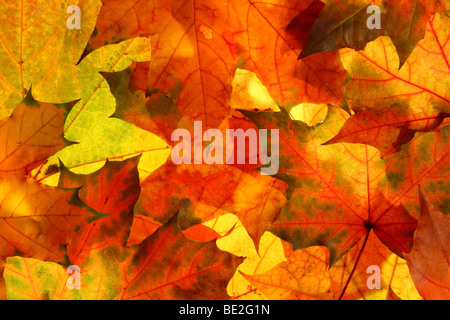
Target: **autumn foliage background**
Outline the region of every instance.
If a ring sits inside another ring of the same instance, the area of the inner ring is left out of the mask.
[[[450,299],[450,206],[449,189],[450,40],[449,3],[443,0],[264,0],[260,1],[144,0],[15,0],[0,3],[0,227],[0,299]],[[203,129],[279,129],[279,173],[265,177],[249,159],[256,156],[247,150],[247,164],[173,164],[170,157],[172,132],[179,127],[192,131],[195,119],[203,122]],[[367,29],[367,7],[373,3],[381,8],[381,29]],[[81,30],[66,28],[68,6],[77,4],[81,9]],[[81,268],[81,289],[68,290],[66,269],[71,264]],[[367,267],[374,265],[381,267],[381,289],[369,289]]]

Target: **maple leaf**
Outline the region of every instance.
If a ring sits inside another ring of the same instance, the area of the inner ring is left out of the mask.
[[[445,118],[448,114],[440,113],[427,116],[425,109],[422,117],[418,117],[412,113],[407,109],[394,105],[387,109],[373,112],[365,110],[350,117],[343,126],[337,135],[327,142],[327,144],[343,142],[354,143],[362,143],[374,146],[379,150],[382,158],[384,158],[401,150],[401,146],[411,141],[417,132],[423,132],[432,131],[442,125],[446,124]]]
[[[357,113],[349,118],[338,134],[327,143],[346,142],[368,144],[377,147],[380,151],[383,158],[400,150],[401,146],[411,140],[417,132],[431,131],[446,124],[449,113],[449,101],[447,94],[449,84],[445,76],[450,70],[448,62],[448,48],[444,40],[449,36],[446,26],[448,18],[437,16],[430,21],[425,37],[419,44],[402,69],[397,70],[394,66],[397,60],[395,53],[395,49],[389,39],[383,37],[367,45],[366,49],[362,52],[342,50],[341,55],[345,67],[353,78],[346,87],[346,98],[351,108]]]
[[[285,251],[288,261],[279,264],[268,272],[262,275],[247,275],[243,273],[243,276],[268,297],[274,300],[279,300],[283,299],[290,300],[330,299],[329,291],[331,282],[328,270],[326,251],[319,247],[310,247],[306,249],[287,252]]]
[[[449,172],[449,151],[447,147],[450,126],[446,125],[435,132],[426,133],[422,133],[412,141],[402,147],[402,151],[385,160],[386,168],[386,173],[389,185],[393,191],[391,198],[397,204],[402,206],[407,209],[410,214],[416,218],[420,217],[420,205],[417,195],[417,186],[420,185],[423,190],[432,198],[431,203],[445,214],[450,214],[448,198],[449,183],[446,178]]]
[[[218,248],[223,251],[228,252],[239,257],[245,257],[245,259],[238,267],[233,277],[228,284],[227,290],[232,300],[242,299],[244,300],[263,299],[267,299],[256,287],[252,287],[248,281],[240,274],[243,273],[254,275],[264,273],[268,271],[282,261],[287,260],[284,256],[281,240],[269,232],[265,232],[261,238],[258,250],[256,248],[252,239],[235,214],[225,214],[203,223],[202,226],[211,230],[221,235],[216,242]]]
[[[283,242],[284,251],[287,259],[265,273],[257,275],[251,275],[243,274],[251,283],[271,299],[281,300],[292,299],[308,300],[313,299],[374,299],[381,300],[390,299],[393,295],[407,299],[420,299],[409,273],[405,261],[392,253],[371,234],[368,239],[363,240],[332,267],[328,267],[328,250],[323,247],[314,246],[304,249],[293,251],[290,244]],[[366,272],[370,266],[376,266],[380,268],[380,287],[375,290],[368,287],[370,272]],[[361,256],[359,245],[365,247]]]
[[[397,255],[391,252],[379,239],[376,232],[374,233],[367,233],[365,237],[337,263],[329,270],[331,282],[331,292],[333,299],[350,300],[360,299],[371,300],[389,300],[392,295],[392,292],[402,299],[411,299],[416,300],[421,298],[416,289],[407,268],[406,261]],[[370,278],[371,275],[379,278],[379,283]],[[373,273],[379,271],[379,275]]]
[[[67,275],[64,268],[59,264],[18,257],[9,258],[4,277],[7,283],[8,299],[104,299],[196,299],[227,299],[226,286],[240,260],[232,255],[222,252],[215,247],[214,241],[205,243],[187,240],[181,232],[168,226],[155,233],[152,238],[144,242],[131,258],[125,274],[122,278],[129,282],[125,284],[112,280],[118,277],[117,270],[126,268],[114,264],[114,259],[110,256],[104,256],[104,260],[97,261],[101,266],[94,267],[104,270],[102,274],[94,274],[92,265],[89,269],[82,271],[81,289],[74,292],[66,288]],[[34,282],[39,284],[34,291],[35,295],[30,296],[29,291]],[[161,246],[155,246],[157,250],[168,249],[165,251],[157,252],[149,248],[154,246],[155,242]],[[181,250],[186,256],[176,255],[176,249]],[[153,281],[142,281],[143,277],[148,280],[151,273]],[[176,268],[169,268],[169,264],[177,264]],[[113,263],[116,270],[109,269]],[[102,280],[106,274],[106,279]]]
[[[83,28],[79,30],[69,30],[65,24],[69,16],[66,11],[70,4],[65,0],[38,1],[11,1],[0,3],[0,22],[8,27],[3,29],[0,36],[0,61],[4,67],[0,72],[2,80],[0,86],[0,95],[3,97],[0,104],[0,119],[10,115],[14,107],[20,103],[27,93],[27,89],[32,85],[35,98],[40,101],[59,103],[64,103],[77,100],[68,94],[77,85],[72,70],[78,62],[94,28],[101,5],[101,0],[75,1],[71,4],[77,4],[83,12]]]
[[[62,262],[65,258],[65,251],[64,247],[79,228],[100,216],[93,210],[85,206],[80,200],[77,194],[77,190],[63,190],[42,185],[27,176],[32,168],[45,160],[48,156],[67,145],[62,136],[63,122],[69,110],[69,105],[55,105],[35,102],[30,91],[25,100],[13,112],[8,121],[3,122],[0,128],[0,143],[3,147],[0,156],[0,221],[0,241],[2,245],[2,250],[0,256],[0,267],[3,271],[6,257],[14,255],[19,255]],[[0,295],[4,296],[4,286],[3,281],[0,285]],[[30,123],[26,120],[30,117],[37,120]]]
[[[141,184],[142,192],[135,209],[137,214],[146,216],[159,223],[164,223],[174,215],[183,204],[183,212],[180,216],[180,226],[185,229],[223,214],[230,212],[235,213],[248,231],[257,248],[261,236],[277,217],[286,200],[284,194],[285,187],[283,183],[268,176],[262,176],[256,171],[242,171],[232,166],[222,165],[175,165],[171,164],[162,167],[154,172]],[[190,200],[189,205],[182,201],[186,199]],[[251,186],[252,192],[248,191]]]
[[[116,117],[154,134],[164,139],[167,144],[172,145],[175,143],[171,140],[172,132],[177,129],[182,118],[177,106],[169,95],[161,93],[153,93],[146,97],[145,90],[134,89],[133,85],[136,81],[133,77],[138,67],[135,65],[120,72],[104,74],[103,75],[110,85],[111,91],[116,100],[116,111],[113,116]]]
[[[330,262],[333,266],[351,247],[363,238],[372,237],[372,231],[392,251],[399,255],[410,251],[413,233],[417,223],[413,217],[417,216],[417,197],[413,196],[418,185],[423,184],[425,190],[433,192],[435,205],[448,211],[446,191],[449,187],[445,179],[448,168],[448,153],[442,146],[447,143],[448,126],[441,128],[438,132],[424,133],[403,147],[402,151],[384,161],[377,159],[377,152],[372,152],[368,146],[356,146],[348,149],[345,144],[336,144],[337,149],[328,149],[320,143],[335,133],[344,120],[346,114],[331,109],[325,122],[313,128],[307,128],[303,124],[290,120],[286,112],[270,113],[258,113],[242,112],[260,127],[267,128],[284,128],[280,134],[280,172],[277,177],[286,181],[290,187],[287,192],[289,202],[270,230],[293,245],[297,249],[313,245],[326,245],[330,252]],[[349,192],[354,194],[348,198]],[[364,244],[360,252],[364,250]]]
[[[170,1],[153,1],[151,2],[143,0],[103,0],[95,30],[88,44],[87,49],[88,52],[99,48],[107,44],[117,43],[127,39],[138,37],[146,37],[159,32],[167,23],[171,17],[171,9],[168,5]]]
[[[236,268],[241,263],[242,259],[219,250],[215,245],[215,241],[199,242],[189,240],[183,235],[175,224],[177,220],[177,215],[165,226],[161,228],[146,240],[142,244],[136,253],[127,271],[127,285],[124,290],[122,299],[140,299],[144,298],[159,299],[223,299],[228,298],[226,287]],[[154,279],[154,273],[161,275]]]
[[[296,61],[300,45],[297,39],[290,36],[289,22],[302,11],[307,10],[312,1],[278,2],[229,1],[227,6],[218,3],[191,1],[182,3],[170,1],[172,18],[159,33],[152,37],[152,59],[149,72],[148,89],[168,93],[173,90],[171,97],[175,100],[181,112],[194,120],[202,120],[206,127],[216,127],[223,118],[230,115],[229,101],[231,90],[231,82],[237,67],[255,72],[278,103],[283,105],[297,101],[331,101],[337,103],[342,102],[343,93],[342,88],[346,76],[334,52],[300,62]]]
[[[327,119],[321,124],[311,128],[298,121],[293,121],[285,111],[274,113],[253,113],[242,111],[260,128],[280,128],[280,169],[276,177],[285,181],[289,186],[287,193],[289,201],[271,230],[282,239],[290,241],[296,250],[312,245],[325,245],[330,251],[330,260],[332,265],[362,237],[373,229],[395,253],[408,252],[412,243],[412,234],[417,223],[401,205],[396,205],[395,197],[387,184],[387,178],[385,166],[377,151],[366,145],[356,145],[350,148],[344,144],[328,145],[320,145],[334,135],[348,116],[343,110],[339,112],[334,108],[329,108]]]
[[[217,249],[214,240],[207,242],[200,242],[187,239],[177,226],[178,217],[175,215],[172,219],[139,245],[125,247],[133,216],[132,208],[139,194],[139,179],[137,167],[138,157],[119,162],[107,162],[103,168],[89,175],[76,175],[64,168],[60,178],[60,186],[80,187],[80,197],[87,203],[110,215],[93,222],[79,230],[69,244],[67,249],[70,262],[80,267],[82,286],[80,290],[70,290],[65,286],[68,276],[62,277],[64,267],[54,263],[16,257],[8,260],[5,278],[8,284],[8,298],[29,298],[23,288],[35,282],[41,283],[36,289],[38,294],[31,298],[70,299],[132,299],[141,298],[177,299],[196,298],[222,299],[227,297],[226,286],[241,259]],[[41,281],[43,274],[54,281]],[[25,272],[21,266],[30,265]]]
[[[444,215],[436,209],[424,193],[419,187],[421,214],[417,229],[414,235],[413,249],[410,253],[405,255],[406,260],[417,289],[425,299],[450,299],[450,287],[449,278],[450,272],[449,253],[449,232],[450,220],[448,215]]]
[[[69,168],[79,173],[87,173],[95,171],[103,165],[107,158],[114,160],[120,160],[142,154],[141,164],[142,168],[150,172],[165,162],[170,150],[168,145],[158,137],[121,120],[116,118],[111,118],[115,111],[116,101],[110,90],[109,84],[99,72],[119,72],[129,67],[133,61],[141,61],[150,60],[150,42],[148,38],[136,38],[116,44],[106,46],[92,52],[83,59],[76,68],[76,76],[80,84],[77,88],[79,101],[67,116],[64,128],[64,136],[67,140],[77,143],[65,148],[51,157],[46,165],[33,174],[38,180],[51,185],[55,183],[59,170],[48,171],[50,167],[58,167],[59,159]]]
[[[365,44],[376,39],[381,34],[378,29],[372,30],[366,27],[366,23],[368,16],[366,12],[367,8],[372,1],[368,0],[333,0],[327,2],[315,21],[305,45],[299,57],[301,59],[313,54],[321,52],[332,51],[342,48],[348,47],[360,50],[364,48]]]
[[[104,167],[89,175],[81,175],[73,173],[63,167],[59,182],[59,186],[74,186],[81,187],[80,196],[85,203],[109,214],[109,216],[87,225],[79,230],[67,247],[68,256],[71,263],[80,267],[81,273],[87,275],[84,277],[85,289],[80,294],[85,299],[115,299],[120,292],[123,279],[123,263],[130,253],[125,246],[128,239],[133,218],[133,206],[140,193],[138,166],[139,156],[122,161],[108,161]],[[73,294],[66,288],[57,299],[66,299]],[[110,267],[115,264],[114,270]]]
[[[376,1],[368,0],[333,0],[328,1],[315,22],[308,39],[299,57],[300,59],[319,52],[325,52],[347,47],[357,50],[363,50],[366,44],[381,36],[389,36],[397,50],[400,62],[392,67],[401,68],[418,43],[424,36],[427,23],[433,14],[437,12],[444,15],[446,8],[444,0],[394,0],[380,0]],[[367,25],[369,17],[373,12],[367,10],[373,5],[378,6],[380,14],[380,28],[369,29]]]
[[[108,219],[101,220],[108,221],[113,225],[118,223],[113,220],[118,218],[123,219],[120,215],[129,214],[132,210],[140,192],[139,179],[138,173],[136,169],[140,156],[122,161],[107,161],[103,168],[89,175],[82,175],[74,173],[61,164],[61,173],[58,185],[61,188],[79,188],[78,194],[81,200],[90,207],[98,211],[109,215]],[[99,221],[90,225],[91,233],[94,225],[100,225]],[[109,230],[107,234],[116,234],[115,230]],[[111,229],[111,227],[100,226],[99,228]],[[105,229],[100,233],[105,235]],[[97,236],[98,240],[102,236]]]
[[[402,67],[420,40],[424,38],[425,30],[430,19],[435,13],[446,14],[446,5],[444,0],[414,0],[413,2],[404,0],[399,1],[383,0],[383,4],[386,12],[386,20],[390,22],[385,26],[385,34],[389,36],[393,42],[397,50],[399,57],[399,67]]]
[[[180,214],[180,227],[185,230],[228,212],[234,212],[244,224],[257,247],[261,236],[278,215],[285,202],[285,188],[283,184],[269,177],[261,177],[259,173],[251,170],[260,166],[247,164],[234,166],[205,164],[192,166],[186,164],[176,165],[169,161],[146,178],[142,180],[142,192],[134,210],[138,218],[134,226],[141,234],[133,239],[132,243],[137,243],[157,229],[160,225],[165,223],[182,207]],[[130,89],[131,69],[126,72],[107,76],[119,101],[123,101],[115,114],[147,130],[164,136],[166,140],[172,139],[173,129],[184,124],[185,119],[180,119],[177,108],[167,95],[153,94],[146,99],[141,92]],[[233,117],[223,120],[220,129],[223,135],[229,129],[255,128],[248,120]],[[245,90],[239,90],[240,101],[246,101],[250,104],[256,98]],[[252,91],[255,91],[255,86],[263,86],[252,74]],[[247,147],[245,164],[250,157],[255,157],[259,155],[251,155]],[[253,192],[249,197],[247,189],[251,184]],[[257,96],[260,103],[262,98],[270,98]],[[244,83],[243,79],[238,79],[238,83]],[[241,89],[237,83],[235,88]],[[170,140],[169,144],[175,144]],[[250,75],[249,71],[244,74]],[[224,156],[227,151],[223,150]],[[203,192],[210,190],[214,192]]]
[[[283,184],[269,177],[261,177],[258,172],[248,171],[260,165],[240,165],[236,167],[225,165],[176,165],[169,161],[163,166],[152,173],[145,179],[141,179],[142,192],[135,208],[135,213],[138,218],[133,226],[141,234],[132,239],[132,243],[138,243],[157,229],[160,225],[165,223],[183,206],[180,216],[180,225],[183,231],[227,212],[236,212],[248,229],[257,247],[261,236],[278,214],[285,201]],[[121,74],[112,74],[107,77],[120,104],[116,115],[129,121],[147,130],[160,134],[170,144],[174,144],[171,137],[174,129],[184,123],[177,111],[177,107],[167,95],[153,94],[149,97],[145,98],[141,92],[130,89],[131,69]],[[231,128],[255,127],[247,120],[231,118],[223,121],[220,129],[222,133]],[[254,193],[251,197],[246,196],[246,185],[253,185]],[[214,190],[215,194],[207,192],[203,194],[202,190]],[[254,155],[250,155],[247,149],[246,159]],[[189,200],[192,204],[187,204],[184,200]]]
[[[6,295],[9,300],[53,300],[62,291],[66,285],[67,276],[66,269],[57,263],[51,262],[45,262],[35,259],[16,256],[6,258],[7,262],[3,276],[7,285],[6,288]]]
[[[448,90],[449,86],[448,79],[449,66],[448,59],[448,41],[449,31],[447,26],[449,17],[435,15],[428,24],[425,38],[420,42],[403,67],[399,71],[395,66],[398,62],[398,58],[395,52],[395,48],[389,38],[381,37],[367,45],[363,52],[343,49],[340,55],[344,66],[352,78],[346,87],[346,100],[353,111],[358,112],[366,109],[370,111],[376,110],[381,111],[386,110],[390,105],[402,109],[409,107],[409,112],[403,112],[407,118],[412,116],[418,119],[437,116],[441,113],[448,113],[449,105]],[[418,130],[417,125],[412,124],[414,130]]]
[[[391,299],[397,297],[403,299],[421,299],[416,289],[409,273],[406,261],[394,254],[376,238],[375,233],[370,233],[367,238],[362,239],[346,254],[333,267],[329,268],[329,251],[324,247],[311,247],[294,251],[291,245],[267,231],[262,238],[259,253],[251,244],[252,240],[234,215],[225,215],[204,224],[225,235],[216,242],[220,249],[246,258],[229,284],[229,294],[233,293],[234,299],[366,299]],[[369,279],[374,266],[379,266],[379,289],[370,289],[369,284],[374,284],[373,279]],[[232,232],[227,231],[234,225]]]
[[[446,249],[449,177],[448,141],[449,127],[449,17],[443,0],[352,0],[240,1],[110,0],[81,2],[83,29],[66,29],[66,1],[53,0],[45,3],[25,1],[4,2],[0,19],[18,22],[0,33],[0,60],[6,65],[0,76],[0,225],[0,298],[19,299],[417,299],[436,299],[448,296]],[[228,129],[277,129],[281,136],[271,134],[268,143],[271,160],[280,157],[277,176],[261,175],[265,155],[259,143],[245,145],[244,164],[210,164],[220,151],[228,161],[228,151],[238,152],[237,145],[214,149],[197,134],[199,119],[204,129],[216,128],[224,137]],[[177,128],[191,133],[190,150],[194,163],[177,164],[167,155],[180,146],[171,139]],[[367,7],[373,3],[381,8],[382,30],[367,28]],[[67,287],[69,264],[81,267],[81,289],[72,291]],[[201,151],[203,163],[199,165],[196,151]],[[371,283],[370,270],[375,270],[375,282]]]
[[[230,254],[218,250],[213,241],[204,243],[189,240],[172,224],[161,229],[141,245],[132,257],[127,267],[122,267],[115,265],[112,257],[105,256],[105,261],[101,262],[107,284],[101,282],[101,277],[92,279],[100,286],[100,290],[93,286],[89,274],[90,270],[81,272],[82,276],[81,283],[89,282],[75,293],[66,289],[67,276],[63,267],[55,263],[38,261],[19,257],[9,258],[5,272],[5,276],[8,286],[8,299],[39,299],[46,298],[55,299],[74,298],[63,294],[72,294],[79,298],[86,299],[104,298],[115,299],[224,299],[228,298],[226,287],[237,266],[242,260]],[[116,276],[119,268],[126,269],[126,274],[122,276],[126,280],[126,285],[111,280]],[[39,282],[39,287],[35,288],[36,295],[30,297],[29,290],[34,282]],[[95,292],[99,296],[92,296]],[[116,270],[108,267],[114,266]]]
[[[0,163],[2,173],[15,172],[20,176],[24,176],[29,173],[31,169],[44,161],[50,155],[68,145],[68,142],[64,140],[61,133],[58,129],[62,128],[64,120],[71,107],[71,104],[61,105],[55,105],[46,103],[42,103],[35,101],[30,90],[22,103],[17,106],[17,110],[8,118],[1,122],[1,142],[3,147],[0,152]],[[27,122],[27,117],[32,117],[40,121]]]

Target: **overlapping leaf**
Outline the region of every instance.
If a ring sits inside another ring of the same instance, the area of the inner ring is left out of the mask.
[[[88,176],[76,175],[64,169],[60,179],[60,186],[81,186],[80,195],[83,201],[110,215],[80,229],[67,247],[70,262],[80,267],[82,288],[78,290],[70,290],[65,286],[68,276],[62,278],[64,267],[51,262],[42,262],[20,258],[10,258],[4,279],[9,283],[8,292],[9,297],[15,299],[29,298],[26,288],[36,283],[37,295],[30,298],[73,299],[221,299],[227,298],[226,287],[241,259],[219,250],[214,241],[200,242],[187,239],[177,226],[178,216],[174,217],[141,244],[129,247],[125,246],[133,218],[132,209],[135,201],[139,195],[139,179],[137,167],[138,157],[120,162],[108,162],[105,167]],[[33,266],[23,270],[25,265]]]
[[[64,147],[66,143],[62,137],[63,122],[69,110],[68,106],[38,103],[29,95],[14,111],[8,121],[2,123],[0,130],[0,140],[3,147],[0,157],[0,239],[2,250],[0,256],[0,267],[2,272],[5,260],[8,256],[18,255],[62,262],[65,258],[65,246],[78,229],[99,216],[95,211],[85,206],[80,200],[76,190],[64,190],[42,185],[27,176],[32,168],[42,162],[51,154]],[[3,281],[0,285],[0,295],[4,296],[4,286]],[[33,122],[28,122],[29,117],[37,120]]]
[[[393,45],[389,38],[382,37],[368,44],[364,51],[345,50],[341,51],[341,58],[346,68],[353,80],[347,85],[346,96],[351,108],[356,111],[363,108],[373,109],[388,105],[407,103],[410,108],[418,113],[421,108],[438,111],[448,111],[448,76],[449,69],[448,60],[448,38],[449,34],[448,25],[448,18],[437,15],[430,22],[424,39],[417,47],[404,66],[399,70],[397,69],[398,59]]]
[[[100,258],[96,260],[103,273],[93,280],[90,276],[91,270],[82,270],[85,274],[81,279],[82,289],[73,291],[67,290],[66,284],[67,276],[63,267],[55,263],[17,257],[9,258],[5,274],[5,278],[8,284],[8,298],[13,299],[80,299],[201,299],[224,299],[228,298],[226,287],[241,259],[219,250],[215,245],[214,241],[205,243],[188,240],[174,225],[170,224],[157,232],[147,241],[142,244],[140,249],[132,257],[127,268],[117,265],[113,260],[118,256],[111,256],[111,252],[104,253],[103,262]],[[126,275],[122,275],[125,279],[126,285],[117,280],[119,273],[125,269]],[[177,249],[187,255],[175,254]],[[34,294],[29,295],[32,288]],[[93,282],[99,285],[94,287]]]
[[[448,77],[450,70],[448,59],[449,55],[447,41],[450,34],[447,26],[448,22],[448,17],[435,16],[431,19],[424,39],[420,42],[403,67],[399,71],[395,66],[398,60],[392,43],[388,38],[383,37],[367,45],[364,51],[359,52],[342,49],[341,54],[342,60],[352,79],[346,87],[346,97],[350,107],[357,113],[349,118],[336,136],[331,139],[328,143],[345,142],[369,144],[378,148],[383,158],[398,151],[402,145],[410,141],[417,132],[425,132],[434,130],[438,127],[446,124],[449,113],[449,99],[447,95],[449,86]]]
[[[438,126],[447,124],[446,114],[442,113],[427,115],[427,111],[423,110],[423,116],[419,117],[406,108],[399,107],[398,105],[393,105],[385,110],[373,111],[365,110],[350,117],[342,127],[337,135],[326,143],[334,143],[344,142],[353,143],[364,143],[375,147],[380,151],[382,159],[401,150],[402,145],[412,140],[417,132],[425,132],[435,130]]]
[[[231,166],[223,165],[180,165],[176,166],[172,164],[165,166],[158,170],[142,183],[142,194],[136,206],[137,213],[150,217],[154,222],[165,223],[177,210],[183,206],[183,214],[180,218],[182,228],[186,229],[196,224],[207,221],[220,215],[230,212],[237,214],[258,248],[259,239],[277,217],[285,202],[285,187],[283,183],[268,176],[262,176],[256,171],[242,171]],[[188,199],[190,203],[183,202]]]
[[[0,296],[15,299],[279,299],[421,299],[435,299],[448,296],[447,226],[449,177],[448,141],[449,127],[449,21],[443,0],[309,1],[138,1],[103,0],[78,3],[82,9],[82,30],[65,28],[67,2],[54,0],[47,3],[20,1],[4,3],[3,19],[19,21],[0,35],[0,60],[6,63],[1,75],[0,136],[0,270],[7,285],[0,283]],[[270,159],[281,158],[276,177],[259,174],[265,157],[259,140],[249,145],[224,145],[197,133],[199,119],[202,129],[217,128],[224,138],[228,129],[279,129],[280,141],[269,133]],[[183,140],[183,157],[194,161],[178,164],[167,158],[171,147],[180,152],[180,146],[171,139],[177,128],[187,129],[192,139]],[[81,290],[70,290],[66,285],[69,263],[81,268]],[[381,8],[381,30],[367,28],[367,7],[374,4]],[[229,151],[245,150],[245,163],[229,163]],[[379,289],[371,289],[370,271],[380,269]],[[36,102],[26,88],[32,87],[36,100],[60,103],[77,100],[73,107]],[[23,103],[6,119],[17,103],[23,97]],[[98,21],[86,48],[87,37],[91,34],[98,14]]]
[[[406,260],[411,271],[411,275],[419,292],[422,294],[425,299],[450,299],[450,285],[449,280],[450,276],[449,249],[449,232],[450,220],[448,215],[444,215],[431,204],[421,189],[420,194],[421,215],[419,221],[418,227],[414,236],[413,250],[406,256]]]
[[[173,100],[169,95],[161,93],[153,93],[148,97],[146,97],[145,91],[138,90],[133,87],[136,81],[133,77],[136,71],[137,66],[133,66],[121,72],[107,74],[103,74],[111,88],[111,92],[114,96],[116,100],[116,110],[114,116],[145,130],[157,135],[165,140],[166,144],[173,145],[174,143],[171,139],[173,131],[177,129],[182,118],[182,116]]]
[[[88,51],[95,50],[107,44],[117,43],[130,38],[146,36],[157,33],[167,24],[171,17],[171,13],[169,1],[153,1],[151,2],[143,0],[102,0],[103,4],[100,11],[98,22],[95,27],[95,31],[88,44]]]
[[[331,137],[346,119],[345,112],[331,108],[325,122],[313,128],[308,127],[300,122],[291,120],[285,111],[277,113],[244,113],[261,128],[283,128],[280,132],[280,170],[277,176],[289,184],[288,195],[289,202],[271,229],[282,238],[291,242],[296,250],[312,245],[325,245],[330,251],[330,258],[332,265],[368,232],[373,229],[395,253],[409,252],[416,222],[400,204],[392,201],[395,197],[388,183],[385,164],[379,157],[379,152],[368,146],[358,146],[350,147],[344,144],[328,145],[320,145]]]
[[[323,247],[314,247],[293,251],[289,244],[284,243],[285,252],[287,259],[268,272],[256,276],[244,275],[249,281],[271,299],[299,299],[303,300],[316,299],[339,299],[390,300],[392,295],[406,299],[421,299],[415,288],[404,260],[393,254],[372,234],[368,239],[363,240],[357,245],[335,265],[328,269],[328,250]],[[369,267],[378,267],[380,271],[379,278],[379,288],[369,287],[372,283],[370,277],[374,270]],[[365,246],[363,254],[359,255],[361,251],[361,246]]]
[[[77,80],[80,84],[77,98],[81,100],[74,107],[67,117],[64,128],[64,136],[67,140],[78,143],[68,147],[51,157],[46,165],[35,175],[42,181],[52,177],[58,172],[58,159],[61,159],[66,166],[80,173],[90,173],[103,165],[107,158],[116,160],[125,159],[136,155],[143,154],[142,167],[150,172],[163,163],[168,155],[168,145],[158,137],[121,120],[109,117],[115,113],[116,100],[112,94],[108,83],[99,72],[119,72],[130,66],[133,61],[141,61],[150,60],[150,42],[148,38],[136,38],[116,44],[103,47],[91,53],[82,60],[76,69]]]
[[[342,86],[346,75],[335,55],[330,54],[296,63],[295,59],[302,45],[288,27],[290,21],[309,7],[311,1],[277,2],[229,1],[226,6],[222,3],[208,2],[188,1],[183,3],[177,2],[170,3],[172,18],[152,40],[153,56],[149,73],[149,89],[165,92],[175,91],[172,95],[182,113],[196,120],[203,120],[205,127],[217,127],[221,120],[230,114],[229,103],[231,83],[236,67],[254,71],[275,99],[282,105],[298,101],[331,101],[340,104],[343,95]],[[308,32],[308,27],[296,31]]]
[[[327,2],[324,8],[315,22],[306,44],[299,58],[303,58],[315,53],[330,51],[347,47],[362,51],[366,44],[381,36],[389,36],[396,48],[399,56],[399,63],[392,67],[401,68],[417,44],[424,36],[427,23],[434,13],[444,14],[446,10],[445,1],[441,0],[379,0],[375,1],[369,0],[333,0]],[[374,20],[378,20],[379,26],[371,26]]]
[[[73,70],[78,62],[89,39],[96,23],[101,4],[100,0],[78,1],[57,0],[45,1],[21,1],[15,0],[4,2],[0,5],[0,20],[3,26],[9,26],[2,29],[0,36],[0,60],[2,64],[0,91],[2,97],[0,105],[0,119],[9,116],[14,108],[26,95],[28,88],[33,87],[33,91],[37,100],[58,103],[65,103],[78,99],[70,94],[77,85],[76,76]],[[70,15],[65,12],[70,5],[78,5],[83,13],[83,28],[69,30],[65,24]]]

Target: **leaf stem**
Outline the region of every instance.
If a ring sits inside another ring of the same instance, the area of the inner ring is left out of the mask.
[[[372,227],[369,227],[365,237],[364,240],[363,244],[359,252],[352,270],[342,291],[338,299],[338,300],[342,300],[342,298],[353,276],[355,272],[357,267],[363,251],[367,243],[369,235],[372,229]]]

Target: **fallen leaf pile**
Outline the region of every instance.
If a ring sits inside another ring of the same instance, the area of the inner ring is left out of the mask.
[[[0,21],[9,26],[0,32],[0,299],[378,299],[450,299],[450,7],[445,0],[266,0],[258,1],[154,0],[16,0],[0,3]],[[238,146],[217,148],[217,133],[225,136],[229,129],[267,131],[268,150],[258,147],[261,139],[245,146],[245,160],[236,162],[210,160],[235,154]],[[177,164],[171,156],[180,144],[172,135],[179,128],[193,136],[182,156],[203,159]],[[81,29],[67,28],[67,8],[73,4],[81,8]],[[367,24],[373,4],[380,9],[381,29],[369,29]],[[279,159],[276,175],[261,175],[268,156]],[[80,288],[67,285],[74,279],[69,266],[79,267]],[[195,132],[200,121],[202,132],[214,132],[215,140],[209,141]]]

